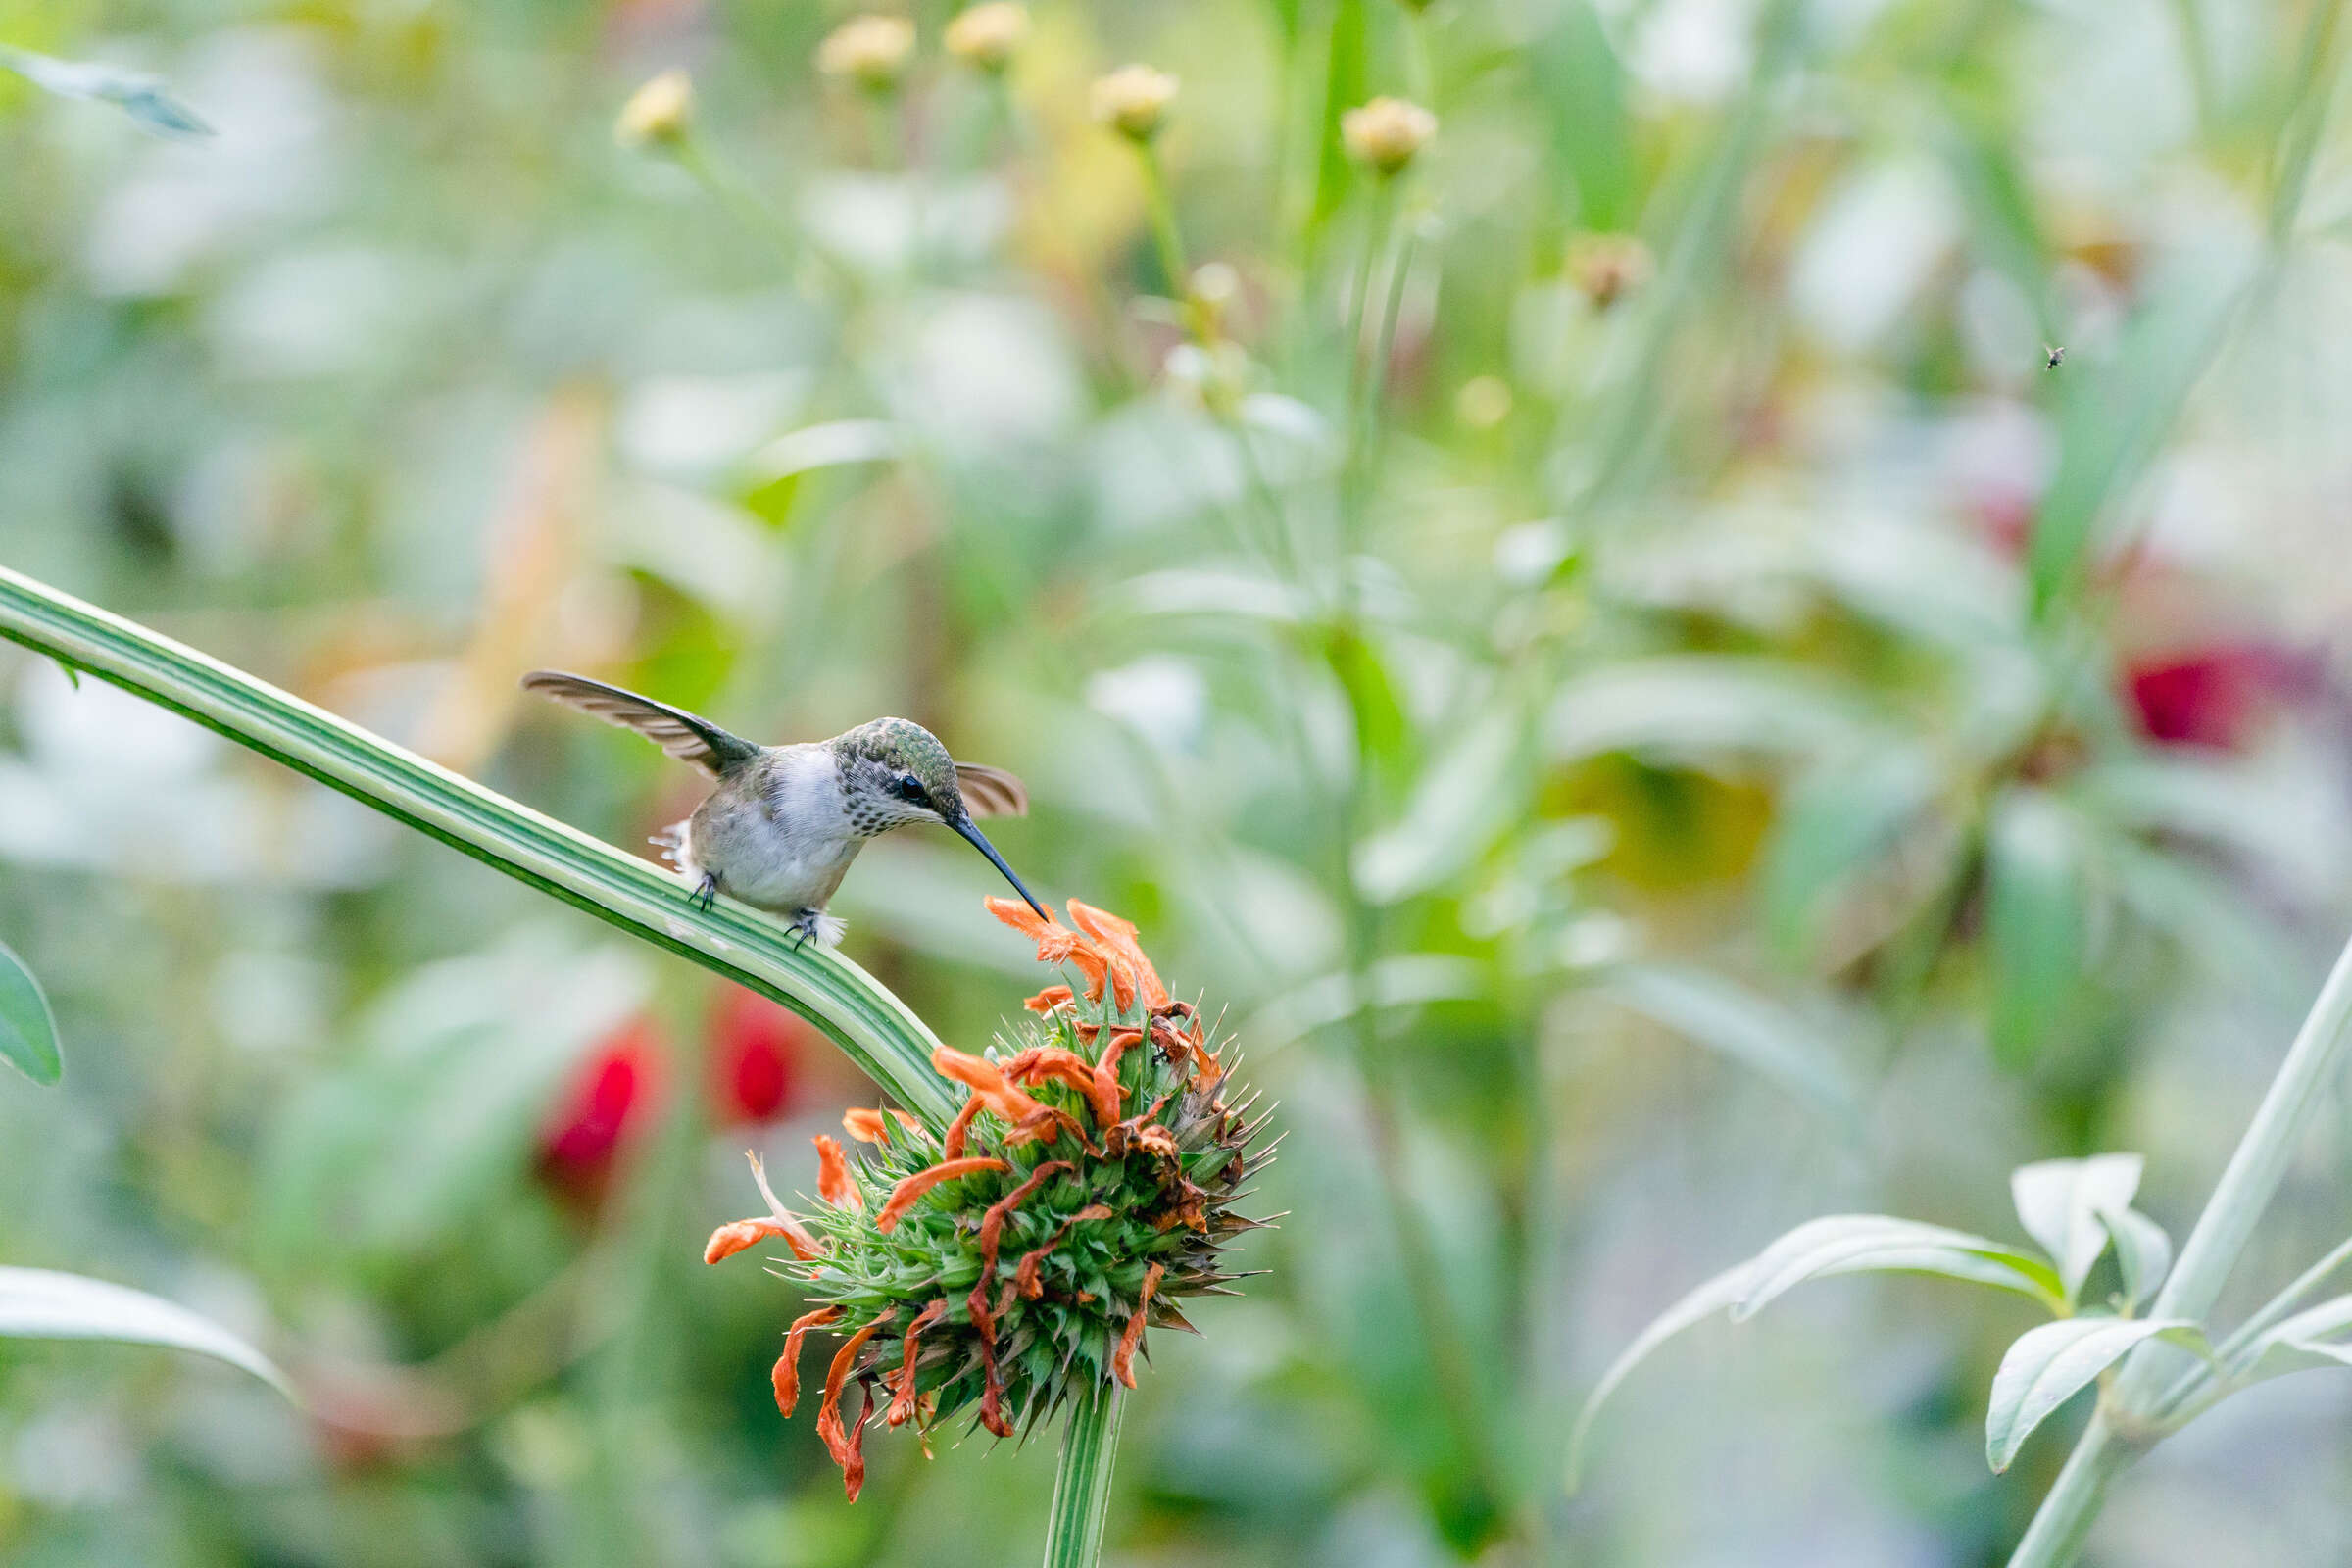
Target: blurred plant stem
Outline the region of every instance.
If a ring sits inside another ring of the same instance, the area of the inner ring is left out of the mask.
[[[1124,1414],[1124,1388],[1113,1380],[1094,1383],[1074,1400],[1065,1421],[1044,1560],[1045,1568],[1093,1568],[1100,1559],[1119,1436]]]
[[[692,1232],[691,1197],[697,1159],[708,1130],[704,1097],[694,1091],[705,1080],[707,1037],[688,987],[663,986],[662,1010],[675,1054],[669,1063],[671,1083],[660,1119],[628,1164],[625,1190],[615,1205],[593,1293],[606,1334],[590,1373],[589,1386],[595,1403],[593,1486],[583,1502],[605,1514],[605,1528],[594,1533],[600,1547],[616,1566],[688,1560],[690,1553],[655,1514],[653,1494],[665,1479],[648,1468],[660,1459],[643,1450],[647,1411],[673,1395],[677,1342],[666,1284],[688,1254],[677,1243],[682,1230]]]
[[[2331,1093],[2346,1042],[2352,1039],[2352,941],[2346,944],[2147,1315],[2199,1321],[2209,1313],[2264,1211],[2277,1192],[2309,1116]],[[2010,1568],[2062,1568],[2074,1560],[2101,1509],[2111,1480],[2162,1436],[2163,1361],[2141,1349],[2126,1362],[2010,1560]]]
[[[829,951],[794,943],[783,926],[724,902],[708,913],[694,907],[676,879],[653,865],[529,809],[245,673],[8,569],[0,567],[0,637],[51,656],[253,749],[527,884],[788,1006],[822,1029],[861,1068],[933,1127],[944,1127],[956,1106],[946,1082],[929,1065],[936,1039],[918,1017],[858,966]]]
[[[677,163],[736,222],[775,247],[778,261],[787,268],[797,260],[800,250],[796,235],[781,214],[760,194],[710,152],[699,134],[690,132],[676,144],[673,155]]]

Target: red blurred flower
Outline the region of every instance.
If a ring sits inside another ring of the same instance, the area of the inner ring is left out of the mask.
[[[2160,743],[2233,749],[2245,743],[2275,701],[2295,695],[2310,683],[2307,662],[2282,650],[2258,644],[2218,644],[2138,662],[2125,670],[2126,691],[2145,735]]]
[[[721,1124],[771,1120],[791,1109],[798,1097],[804,1056],[812,1036],[811,1026],[787,1008],[744,987],[728,987],[714,1008],[710,1026],[710,1099],[713,1119]]]
[[[592,1183],[605,1175],[621,1144],[647,1121],[659,1099],[664,1045],[652,1021],[640,1015],[614,1030],[593,1050],[567,1094],[558,1102],[541,1134],[541,1160],[553,1174],[568,1183]]]

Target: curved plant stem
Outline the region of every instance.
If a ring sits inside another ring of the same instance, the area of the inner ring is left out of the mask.
[[[525,883],[789,1006],[823,1030],[853,1060],[933,1127],[944,1127],[956,1108],[949,1087],[929,1064],[936,1039],[918,1017],[858,966],[828,951],[796,942],[782,926],[726,902],[708,912],[689,906],[686,888],[660,868],[531,810],[218,661],[6,568],[0,568],[0,637],[38,651],[213,729]]]
[[[2352,1035],[2352,943],[2346,943],[2148,1315],[2201,1320],[2211,1309],[2254,1228],[2278,1188],[2310,1114],[2327,1095]],[[2146,1441],[2131,1435],[2148,1424],[2163,1393],[2164,1367],[2161,1359],[2134,1351],[2044,1500],[2010,1562],[2010,1568],[2062,1568],[2072,1561],[2099,1512],[2109,1483],[2137,1455]]]
[[[1044,1556],[1045,1568],[1094,1568],[1100,1558],[1118,1438],[1124,1411],[1124,1388],[1113,1380],[1092,1382],[1072,1405],[1066,1419]]]

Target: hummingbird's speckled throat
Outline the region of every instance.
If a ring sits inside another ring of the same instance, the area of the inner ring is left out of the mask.
[[[905,718],[877,718],[824,742],[765,747],[742,739],[698,716],[622,689],[563,671],[535,671],[523,677],[522,687],[641,735],[715,779],[715,786],[691,816],[658,839],[707,908],[721,892],[748,905],[786,916],[797,932],[829,945],[838,939],[841,924],[824,909],[865,840],[911,822],[933,822],[949,827],[979,849],[1041,915],[1045,911],[974,823],[974,817],[1026,814],[1027,796],[1018,778],[1000,769],[956,761],[932,733]]]

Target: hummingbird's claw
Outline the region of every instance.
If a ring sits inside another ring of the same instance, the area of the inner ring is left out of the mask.
[[[698,904],[703,912],[710,913],[714,907],[718,879],[714,872],[706,871],[696,889],[690,895],[690,906]]]

